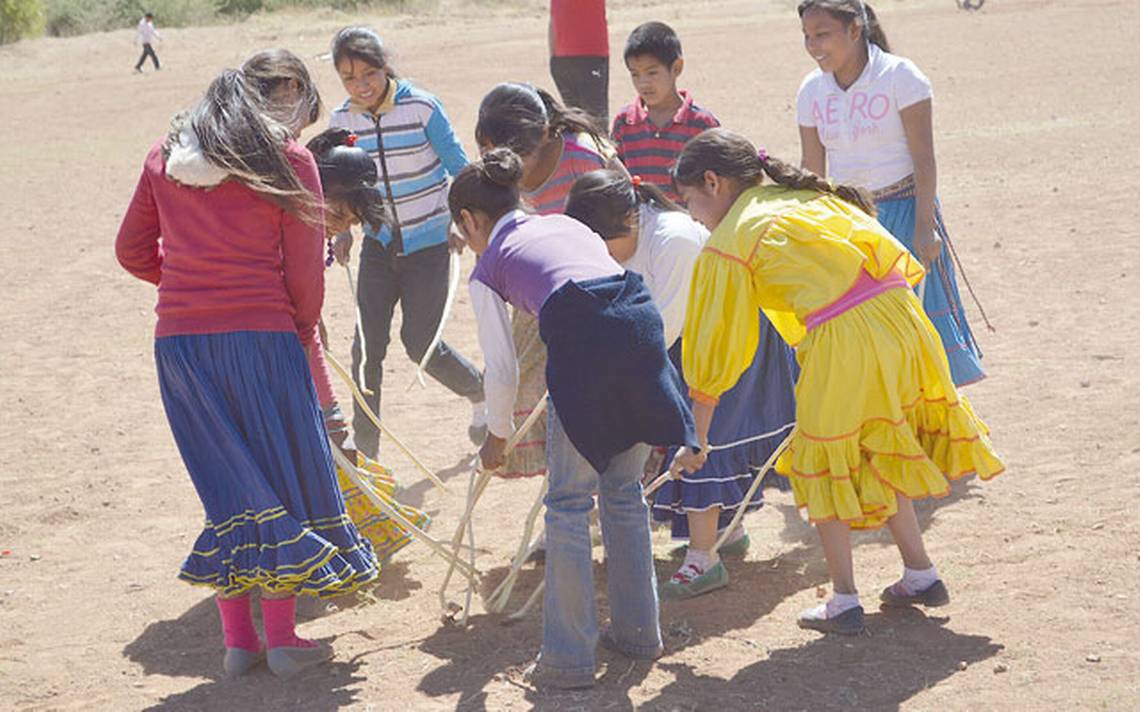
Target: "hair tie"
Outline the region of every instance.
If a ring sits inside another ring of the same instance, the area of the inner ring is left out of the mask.
[[[358,139],[358,135],[351,133],[346,136],[344,141],[344,145],[350,147],[354,147]]]
[[[636,175],[631,177],[631,181],[632,185],[636,188],[641,186],[643,181],[640,175]]]
[[[769,161],[769,156],[765,149],[761,147],[757,152],[757,157],[761,164],[765,164]]]

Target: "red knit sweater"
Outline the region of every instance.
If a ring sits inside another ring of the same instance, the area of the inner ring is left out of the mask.
[[[134,276],[158,285],[156,337],[241,331],[294,331],[306,349],[322,406],[334,400],[317,330],[324,292],[324,238],[323,217],[309,225],[238,182],[230,179],[210,188],[189,188],[166,178],[161,140],[149,151],[139,181],[118,233],[114,250],[121,265]],[[310,152],[292,141],[286,146],[289,160],[304,186],[319,198],[322,194],[318,172]]]

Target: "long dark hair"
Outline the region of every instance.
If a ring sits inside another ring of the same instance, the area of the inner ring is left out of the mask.
[[[385,69],[391,78],[397,76],[391,64],[391,56],[379,34],[371,27],[360,25],[343,27],[334,36],[331,46],[331,57],[335,68],[345,59],[361,61],[378,69]]]
[[[306,146],[315,158],[321,179],[323,195],[326,203],[343,202],[357,219],[376,228],[388,221],[383,196],[377,189],[378,173],[375,162],[364,149],[355,147],[355,137],[349,130],[342,128],[330,128],[313,137]]]
[[[801,19],[807,11],[816,9],[825,11],[848,26],[853,22],[858,21],[863,29],[863,36],[866,41],[876,45],[884,52],[890,52],[889,43],[875,12],[871,6],[862,0],[801,0],[797,8],[798,15]]]
[[[315,216],[316,198],[301,182],[286,155],[285,146],[292,138],[291,129],[265,113],[263,97],[239,70],[227,69],[211,82],[202,98],[190,110],[175,117],[166,144],[166,155],[183,130],[188,129],[194,132],[206,160],[227,172],[229,176],[292,213],[309,220]]]
[[[493,220],[520,206],[519,182],[523,175],[523,160],[509,148],[502,147],[489,150],[479,159],[467,165],[453,181],[448,195],[449,208],[453,220],[458,221],[460,212],[465,209],[469,211],[479,210]]]
[[[277,48],[257,52],[243,63],[241,70],[247,81],[258,90],[264,101],[264,110],[281,123],[293,128],[296,133],[318,121],[321,111],[321,101],[318,89],[311,79],[303,61],[296,55],[288,50]],[[293,81],[298,93],[298,100],[294,102],[281,102],[274,99],[274,92]]]
[[[871,216],[877,215],[874,200],[866,190],[848,185],[836,185],[811,172],[760,152],[743,136],[722,128],[713,128],[705,131],[690,140],[683,149],[673,169],[673,179],[676,186],[694,186],[702,184],[705,171],[711,171],[719,176],[736,179],[746,187],[760,183],[765,175],[777,184],[799,190],[810,190],[834,195],[856,206]]]
[[[680,207],[667,197],[657,186],[632,179],[624,172],[611,169],[600,169],[585,174],[576,180],[569,193],[564,214],[585,224],[604,239],[609,240],[629,233],[631,219],[641,205],[650,204],[667,211],[681,211]]]
[[[584,133],[590,135],[600,147],[606,140],[594,118],[580,109],[565,106],[547,92],[527,84],[503,83],[493,88],[481,101],[475,133],[479,146],[508,147],[520,156],[527,156],[534,152],[548,135],[554,137]]]

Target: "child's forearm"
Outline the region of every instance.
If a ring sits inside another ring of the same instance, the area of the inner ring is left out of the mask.
[[[707,450],[709,446],[708,436],[716,406],[698,401],[694,401],[692,407],[697,437],[702,449]]]

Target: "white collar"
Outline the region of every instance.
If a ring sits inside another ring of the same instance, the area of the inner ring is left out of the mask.
[[[490,234],[489,243],[497,237],[501,230],[505,228],[511,222],[526,217],[527,213],[521,209],[515,209],[501,216],[493,227]]]
[[[180,131],[175,142],[171,143],[165,166],[165,173],[167,177],[181,184],[192,187],[207,188],[215,186],[224,181],[229,176],[229,172],[209,161],[203,153],[196,134],[190,126],[185,126]]]

